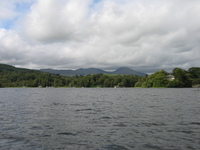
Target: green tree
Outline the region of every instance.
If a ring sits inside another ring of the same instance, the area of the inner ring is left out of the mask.
[[[200,67],[193,67],[189,69],[188,72],[190,73],[191,77],[192,78],[196,79],[200,78]]]
[[[167,81],[166,77],[168,73],[163,70],[162,69],[159,73],[158,71],[158,75],[157,73],[156,75],[153,81],[155,81],[153,83],[153,87],[166,87],[168,83],[168,79]]]
[[[138,81],[136,82],[134,86],[137,87],[142,87],[142,84],[147,80],[147,76],[143,77],[138,77]]]
[[[162,71],[158,71],[154,73],[147,77],[145,81],[141,84],[141,87],[149,87],[147,88],[152,87],[167,87],[168,81],[166,78],[166,76],[170,73],[168,73],[164,70],[160,70]],[[136,83],[139,84],[141,83]]]
[[[181,87],[179,88],[186,87],[192,87],[192,79],[191,81],[190,75],[186,70],[179,68],[175,68],[173,71],[173,75],[175,76],[175,80],[174,80],[170,82],[169,81],[168,87]]]
[[[193,67],[189,69],[188,71],[190,74],[191,79],[192,77],[192,84],[195,85],[196,85],[200,84],[200,67]]]

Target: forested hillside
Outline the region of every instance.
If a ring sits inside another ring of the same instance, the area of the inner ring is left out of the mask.
[[[44,87],[49,86],[64,86],[65,84],[65,78],[61,76],[42,72],[34,70],[18,68],[8,65],[0,64],[0,87],[24,87],[22,86],[30,87],[36,87],[40,86]]]
[[[112,87],[116,86],[125,87],[134,87],[134,85],[138,80],[140,78],[139,76],[129,75],[117,75],[111,76],[113,75],[97,74],[84,76],[80,76],[76,75],[76,76],[69,77],[47,73],[39,71],[27,69],[18,68],[8,65],[0,64],[0,87],[24,87],[22,86],[29,87]]]
[[[191,87],[195,85],[200,86],[200,67],[192,67],[187,71],[183,69],[179,68],[175,68],[171,74],[174,78],[169,80],[167,76],[170,74],[164,70],[158,71],[150,75],[145,77],[133,75],[116,75],[102,74],[104,73],[82,76],[78,76],[78,75],[70,77],[47,73],[39,71],[27,69],[18,68],[8,65],[0,64],[0,87],[57,87],[143,87],[147,88],[156,87],[174,87],[178,88],[187,87]]]

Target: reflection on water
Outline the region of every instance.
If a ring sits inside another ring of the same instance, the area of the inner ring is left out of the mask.
[[[103,150],[123,150],[136,149],[140,150],[144,149],[155,150],[185,150],[187,149],[196,150],[200,149],[200,92],[196,89],[141,89],[129,88],[115,89],[99,88],[95,89],[85,88],[53,88],[49,89],[33,88],[10,88],[0,90],[0,149],[4,150],[11,149],[24,149],[28,150],[36,149],[40,150],[47,149],[69,149],[76,150],[80,149]]]

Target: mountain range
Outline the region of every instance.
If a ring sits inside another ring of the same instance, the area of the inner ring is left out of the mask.
[[[82,75],[97,74],[101,73],[106,74],[110,74],[127,75],[133,75],[142,76],[146,76],[146,74],[144,73],[139,72],[126,67],[122,67],[118,69],[115,69],[117,70],[111,72],[105,71],[101,69],[95,68],[85,68],[87,69],[82,68],[75,70],[63,70],[47,69],[41,69],[40,71],[54,74],[58,74],[66,76]]]

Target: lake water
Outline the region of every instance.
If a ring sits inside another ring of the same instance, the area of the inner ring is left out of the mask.
[[[41,150],[52,150],[56,149],[67,150],[191,150],[200,150],[200,91],[194,88],[184,89],[152,88],[148,89],[144,88],[57,88],[2,88],[0,91],[0,150],[30,150],[34,149]]]

